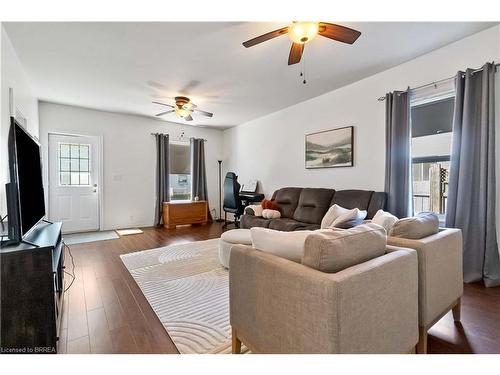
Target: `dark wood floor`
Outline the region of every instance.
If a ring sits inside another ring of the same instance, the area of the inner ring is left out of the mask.
[[[175,230],[168,230],[161,228],[143,228],[144,234],[126,236],[119,239],[72,245],[70,250],[74,256],[76,280],[65,295],[59,352],[64,353],[177,353],[176,348],[135,282],[124,266],[119,256],[126,253],[178,243],[202,240],[219,237],[223,230],[220,223],[207,224],[209,225],[190,227],[179,227]],[[449,313],[430,330],[429,345],[429,353],[500,353],[500,288],[485,288],[481,285],[469,284],[465,286],[464,296],[462,300],[462,324],[455,324]],[[71,262],[69,256],[65,259],[67,270],[71,271]]]

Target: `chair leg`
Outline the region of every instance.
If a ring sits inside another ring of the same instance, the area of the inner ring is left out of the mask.
[[[233,327],[232,329],[232,354],[240,354],[241,352],[241,341],[238,339],[236,330]]]
[[[455,322],[459,322],[461,319],[461,298],[458,298],[457,301],[456,305],[452,308],[452,312],[453,316]]]
[[[419,327],[419,339],[416,350],[418,355],[419,354],[427,354],[427,328],[425,327]]]

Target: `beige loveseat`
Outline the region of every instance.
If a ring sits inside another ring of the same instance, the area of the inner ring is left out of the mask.
[[[462,244],[462,237],[460,229],[441,229],[437,233],[421,239],[408,239],[388,236],[387,241],[389,245],[414,249],[418,255],[418,284],[419,306],[419,342],[417,348],[417,353],[427,353],[427,330],[452,309],[455,321],[460,321],[460,299],[463,293]]]
[[[417,254],[412,250],[388,246],[386,254],[334,273],[326,273],[286,259],[242,245],[234,245],[232,249],[230,260],[230,320],[232,328],[233,353],[239,353],[243,342],[253,353],[406,353],[414,351],[418,338]]]

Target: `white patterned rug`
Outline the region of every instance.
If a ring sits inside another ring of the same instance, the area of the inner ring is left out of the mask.
[[[221,266],[218,256],[218,239],[208,240],[176,245],[122,255],[121,259],[135,280],[148,301],[164,326],[180,353],[184,354],[193,353],[231,353],[231,337],[229,319],[229,272]]]

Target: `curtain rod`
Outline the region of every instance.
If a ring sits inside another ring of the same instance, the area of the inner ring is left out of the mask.
[[[427,87],[432,86],[437,86],[437,85],[442,83],[456,78],[456,74],[455,76],[450,77],[436,81],[426,84],[412,88],[409,89],[412,90],[416,90]],[[479,68],[475,70],[473,70],[471,74],[473,74],[483,70],[483,68]],[[497,68],[500,64],[500,63],[493,64],[493,65],[495,69],[495,72],[497,72]],[[377,99],[379,101],[385,101],[386,97],[382,96]]]
[[[207,142],[207,140],[203,138],[198,138],[192,137],[188,138],[187,137],[185,141],[183,135],[181,135],[180,139],[172,139],[173,141],[188,142],[188,140],[193,139],[200,139],[206,142]],[[155,136],[158,135],[170,135],[167,133],[152,133],[150,134]]]

